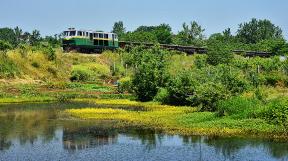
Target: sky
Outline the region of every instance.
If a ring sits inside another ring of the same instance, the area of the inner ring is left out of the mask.
[[[173,32],[176,33],[181,30],[183,22],[187,23],[194,21],[198,22],[205,30],[206,37],[214,33],[218,33],[229,27],[235,33],[240,23],[249,21],[253,18],[264,19],[268,19],[281,28],[287,41],[288,37],[288,0],[196,0],[108,0],[34,0],[0,0],[0,28],[5,27],[14,27],[18,26],[24,30],[30,32],[34,29],[38,29],[43,36],[58,34],[70,27],[74,27],[78,29],[96,30],[111,31],[114,22],[122,20],[127,31],[133,30],[142,25],[158,25],[162,23],[169,24],[172,28]]]

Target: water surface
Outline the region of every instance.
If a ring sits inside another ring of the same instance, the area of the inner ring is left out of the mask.
[[[80,103],[58,104],[60,103],[48,103],[40,104],[37,103],[33,104],[22,104],[0,105],[0,161],[15,160],[44,160],[106,160],[135,160],[139,161],[144,160],[161,160],[165,161],[170,160],[193,160],[202,161],[214,160],[218,161],[229,160],[241,161],[246,160],[260,160],[258,161],[283,160],[288,161],[288,142],[275,142],[263,139],[224,138],[220,137],[194,136],[169,135],[149,129],[124,128],[118,129],[113,128],[114,121],[84,121],[70,120],[59,118],[59,113],[66,108],[71,108],[94,107],[90,104]]]

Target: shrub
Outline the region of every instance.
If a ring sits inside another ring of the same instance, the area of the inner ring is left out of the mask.
[[[0,78],[14,78],[19,72],[19,70],[15,63],[7,57],[3,55],[1,55],[0,58],[1,59],[0,62]]]
[[[169,100],[169,94],[167,89],[163,88],[159,88],[159,89],[156,95],[153,100],[157,102],[166,103],[170,102],[169,101],[168,98]]]
[[[10,43],[0,40],[0,49],[1,51],[5,51],[11,49],[12,49],[12,45]]]
[[[274,124],[281,125],[287,127],[288,125],[288,100],[287,98],[285,99],[276,99],[270,102],[267,107],[265,111],[263,112],[262,113],[262,117],[268,121]]]
[[[163,50],[158,47],[154,47],[150,49],[135,50],[131,53],[133,56],[133,64],[137,67],[134,72],[134,75],[132,79],[132,83],[134,91],[137,97],[140,101],[148,101],[152,100],[157,93],[159,88],[164,86],[167,79],[167,75],[166,71],[167,67],[167,61],[166,61],[168,54],[167,52]]]
[[[218,102],[217,107],[217,114],[220,116],[230,116],[241,119],[244,118],[246,118],[257,117],[257,113],[260,109],[261,111],[261,103],[259,100],[252,98],[247,98],[239,96],[235,96],[227,100],[223,100]]]
[[[200,110],[203,111],[216,111],[217,102],[221,100],[223,100],[227,98],[228,96],[225,91],[225,87],[222,84],[218,83],[209,82],[204,84],[203,84],[196,87],[195,95],[190,96],[186,99],[189,100],[194,101],[198,104],[200,105]]]
[[[121,78],[118,82],[118,87],[117,89],[119,93],[130,92],[134,91],[132,89],[132,85],[131,78],[129,77],[123,77],[125,78]]]
[[[73,81],[82,81],[84,82],[89,80],[90,79],[90,75],[89,71],[88,71],[84,69],[74,69],[71,74],[70,80]]]
[[[191,71],[185,70],[172,77],[174,79],[170,78],[168,83],[167,90],[169,95],[169,99],[168,99],[170,104],[179,105],[195,105],[194,99],[193,101],[190,97],[190,99],[186,99],[190,96],[192,96],[195,94],[195,90],[197,82],[194,78]]]
[[[235,95],[243,93],[244,91],[248,89],[249,85],[248,81],[244,78],[244,74],[243,76],[240,71],[235,68],[230,67],[232,66],[221,65],[218,70],[220,70],[219,77],[219,78],[221,82],[232,95]]]
[[[199,69],[205,67],[207,64],[207,56],[205,55],[196,55],[194,61],[194,65],[197,66],[195,67]]]

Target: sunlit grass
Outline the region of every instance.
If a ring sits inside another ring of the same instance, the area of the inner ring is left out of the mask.
[[[261,119],[239,119],[239,120],[229,117],[218,117],[214,112],[199,112],[196,108],[190,107],[173,106],[163,105],[151,102],[147,103],[143,103],[122,99],[117,100],[85,99],[80,100],[83,101],[88,101],[101,105],[111,105],[111,108],[94,108],[72,109],[66,109],[64,112],[75,118],[101,120],[113,120],[120,121],[120,126],[128,125],[146,127],[164,130],[169,133],[177,133],[191,135],[191,134],[212,135],[225,135],[229,136],[234,135],[242,135],[261,136],[286,138],[285,129],[274,125],[269,124],[265,121]],[[147,110],[141,111],[129,110],[129,106],[134,107],[144,108]],[[128,106],[125,110],[116,108],[115,105],[124,105]]]

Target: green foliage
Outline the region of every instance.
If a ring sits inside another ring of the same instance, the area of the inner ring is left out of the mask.
[[[263,20],[258,20],[254,18],[249,22],[243,23],[239,25],[239,28],[237,32],[237,36],[240,40],[241,42],[250,44],[257,43],[263,40],[274,39],[283,38],[282,31],[280,28],[281,27],[276,26],[270,21],[265,19]]]
[[[223,100],[227,98],[228,97],[226,91],[225,93],[225,88],[221,83],[217,83],[209,82],[198,86],[197,87],[195,91],[195,95],[190,96],[186,99],[188,100],[196,102],[200,105],[200,110],[203,111],[215,111],[216,109],[217,103],[219,100]]]
[[[153,99],[153,98],[157,93],[159,87],[163,87],[165,84],[166,79],[166,75],[165,70],[167,65],[167,61],[164,60],[166,60],[168,55],[167,52],[166,52],[162,50],[158,47],[154,47],[150,49],[144,49],[138,48],[132,51],[131,54],[133,55],[132,58],[133,65],[136,67],[134,73],[134,75],[132,81],[135,93],[138,99],[142,101],[149,101]]]
[[[138,27],[135,31],[131,32],[127,32],[123,37],[124,40],[126,41],[137,42],[154,43],[167,44],[171,44],[172,42],[172,31],[171,27],[167,24],[161,24],[157,26],[142,26]]]
[[[13,29],[9,28],[0,28],[0,42],[3,41],[9,43],[7,44],[12,44],[14,46],[18,45],[16,43],[16,36]]]
[[[197,83],[197,82],[193,77],[192,72],[187,71],[183,71],[175,75],[171,80],[170,78],[167,86],[167,90],[169,94],[168,100],[170,104],[181,105],[198,105],[191,99],[187,99],[191,96],[194,96],[195,90]]]
[[[21,85],[19,88],[20,92],[22,96],[39,96],[39,92],[34,85]]]
[[[84,81],[82,82],[89,81],[94,81],[101,78],[102,79],[108,78],[110,74],[110,70],[108,66],[96,63],[82,63],[81,65],[77,65],[73,66],[73,67],[70,79],[72,81]]]
[[[196,67],[196,68],[200,69],[206,66],[207,64],[207,56],[205,55],[196,55],[194,60],[194,64]]]
[[[230,63],[233,57],[233,55],[229,47],[224,43],[219,41],[213,40],[212,40],[208,42],[208,47],[209,49],[207,53],[207,62],[212,65],[225,64],[226,64]]]
[[[188,45],[199,46],[203,46],[203,41],[204,37],[203,32],[206,30],[201,27],[196,21],[194,21],[190,23],[190,27],[185,23],[183,23],[182,27],[183,27],[182,31],[179,32],[176,36],[174,40],[175,43],[181,45]]]
[[[85,69],[73,69],[72,73],[71,74],[70,80],[73,81],[80,81],[82,82],[89,81],[91,77],[90,71]]]
[[[126,30],[122,21],[117,21],[119,22],[115,22],[113,28],[112,32],[117,34],[120,40],[122,40],[123,35],[125,34]]]
[[[154,101],[164,103],[169,103],[168,97],[169,99],[169,93],[167,89],[163,88],[159,88],[159,89],[156,95],[153,100]]]
[[[56,95],[56,98],[57,102],[64,102],[62,103],[66,102],[70,102],[71,100],[76,98],[77,94],[70,94],[64,93],[60,93]]]
[[[0,51],[4,51],[4,52],[10,49],[12,49],[12,45],[9,43],[2,40],[0,40]]]
[[[14,78],[19,72],[19,70],[15,63],[5,55],[0,55],[0,78]]]
[[[118,87],[117,89],[119,93],[129,92],[132,93],[133,91],[132,86],[132,82],[130,77],[125,77],[121,78],[118,82]]]
[[[262,113],[262,117],[268,121],[274,124],[281,125],[287,127],[288,127],[288,100],[286,99],[276,99],[272,101],[268,104],[268,105],[265,111],[263,112]]]
[[[239,96],[235,96],[227,100],[223,100],[218,103],[217,108],[217,114],[220,116],[231,116],[235,118],[241,119],[250,118],[256,117],[258,112],[264,109],[260,101],[256,99],[252,98],[247,98]]]

